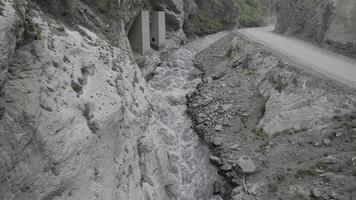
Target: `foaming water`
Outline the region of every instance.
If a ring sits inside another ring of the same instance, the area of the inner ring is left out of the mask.
[[[187,111],[185,95],[193,92],[200,80],[199,75],[200,71],[193,66],[193,59],[197,53],[224,36],[226,32],[221,32],[192,42],[180,48],[170,52],[162,58],[162,65],[156,68],[156,76],[148,83],[151,96],[151,101],[153,108],[153,116],[148,130],[156,132],[162,142],[162,146],[167,152],[168,158],[170,165],[169,173],[170,173],[169,179],[170,184],[168,189],[172,199],[181,200],[207,200],[220,199],[213,196],[213,183],[217,178],[217,174],[216,170],[209,161],[209,149],[201,143],[198,136],[191,128],[192,124],[186,112]]]

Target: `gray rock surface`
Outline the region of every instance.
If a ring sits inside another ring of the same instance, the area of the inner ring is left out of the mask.
[[[210,83],[204,82],[198,86],[196,92],[189,97],[189,106],[188,111],[192,118],[197,132],[207,144],[214,144],[215,137],[223,137],[223,145],[210,145],[213,155],[221,160],[219,167],[220,172],[226,179],[224,188],[231,188],[230,193],[233,199],[307,199],[314,198],[310,188],[319,187],[324,199],[342,194],[344,198],[349,199],[356,195],[352,188],[355,187],[354,174],[355,167],[350,165],[353,155],[353,147],[356,141],[354,136],[356,129],[354,116],[356,111],[356,94],[355,90],[339,83],[301,70],[297,67],[292,66],[254,43],[247,42],[236,33],[231,33],[197,55],[195,60],[196,66],[203,71],[202,76],[203,80],[216,74],[226,74],[218,79],[213,79]],[[216,124],[224,124],[223,132],[216,131]],[[237,191],[232,189],[242,185],[242,190]],[[244,156],[248,156],[246,160],[240,160]],[[223,105],[232,105],[227,108]]]
[[[55,12],[44,5],[37,4],[29,5],[27,1],[10,1],[5,1],[5,8],[0,18],[1,83],[0,92],[1,111],[0,120],[0,199],[8,200],[73,199],[77,200],[100,199],[165,199],[163,188],[157,177],[161,174],[150,174],[142,169],[142,163],[147,162],[145,156],[139,153],[139,143],[145,135],[145,130],[148,122],[150,106],[147,98],[146,83],[139,69],[132,59],[131,50],[125,32],[125,24],[129,23],[132,13],[137,13],[140,6],[134,6],[127,10],[127,18],[116,32],[115,38],[110,38],[110,31],[104,34],[99,24],[91,24],[93,19],[104,20],[100,15],[94,15],[87,22],[85,16],[77,15],[70,24],[67,20],[63,25],[61,19],[55,20],[49,17],[48,13]],[[87,15],[98,12],[82,1],[76,1],[74,11]],[[125,5],[129,1],[122,1]]]
[[[241,157],[237,160],[238,167],[239,166],[242,170],[242,172],[248,174],[252,173],[256,171],[256,167],[253,160],[249,157],[247,156],[243,156]]]

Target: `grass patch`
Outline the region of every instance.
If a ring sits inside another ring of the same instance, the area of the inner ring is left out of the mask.
[[[265,132],[264,132],[263,128],[258,128],[254,130],[254,132],[257,138],[264,139],[266,139],[270,136]]]
[[[317,173],[316,169],[312,169],[314,168],[310,169],[304,170],[306,169],[300,169],[298,170],[296,175],[294,176],[297,178],[302,178],[306,176],[310,176],[314,177],[318,175],[318,171]]]
[[[241,123],[246,127],[247,126],[248,118],[247,116],[241,116],[240,119]]]
[[[273,138],[275,138],[282,135],[291,135],[301,133],[306,131],[309,129],[305,128],[297,129],[292,128],[290,129],[286,129],[282,131],[278,132],[277,131],[274,135],[273,133]]]
[[[321,160],[317,162],[315,166],[316,168],[321,169],[327,169],[328,167],[328,165],[323,161]]]

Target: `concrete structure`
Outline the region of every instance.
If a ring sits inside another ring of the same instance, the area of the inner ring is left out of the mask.
[[[149,12],[147,11],[141,11],[140,15],[138,16],[133,24],[131,29],[129,32],[129,38],[133,51],[142,55],[143,55],[147,54],[150,50],[150,38],[149,17]]]
[[[151,12],[150,21],[150,42],[153,49],[159,50],[163,49],[165,46],[166,35],[165,18],[165,13],[164,11],[161,11],[157,12]]]

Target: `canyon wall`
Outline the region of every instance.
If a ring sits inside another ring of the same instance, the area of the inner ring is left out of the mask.
[[[145,158],[139,146],[144,138],[150,111],[150,104],[147,99],[146,83],[138,67],[133,60],[130,45],[127,39],[125,27],[128,27],[141,7],[142,1],[121,1],[115,9],[120,10],[119,15],[105,13],[92,1],[44,1],[34,5],[27,1],[2,1],[3,10],[0,19],[0,70],[0,106],[0,200],[8,200],[73,199],[77,200],[100,199],[166,199],[163,184],[158,183],[153,174],[149,180],[147,173]]]
[[[168,161],[166,152],[160,148],[156,136],[147,129],[152,110],[144,76],[134,60],[127,35],[136,17],[142,8],[153,10],[165,10],[167,19],[168,39],[173,39],[176,44],[185,39],[185,35],[202,35],[234,27],[238,22],[238,8],[232,5],[232,1],[210,1],[206,4],[202,1],[167,0],[167,1],[145,0],[0,0],[0,200],[78,200],[99,199],[103,200],[122,199],[168,199],[166,189],[170,182],[163,180]],[[207,29],[195,29],[197,23],[189,18],[198,12],[204,13],[203,24],[211,24],[215,26]],[[193,28],[187,28],[190,22]]]
[[[279,13],[276,28],[276,32],[292,35],[296,35],[303,38],[317,43],[324,47],[339,53],[353,57],[356,57],[356,2],[353,0],[303,0],[299,1],[287,0],[288,1],[283,0],[278,2],[277,8]]]

